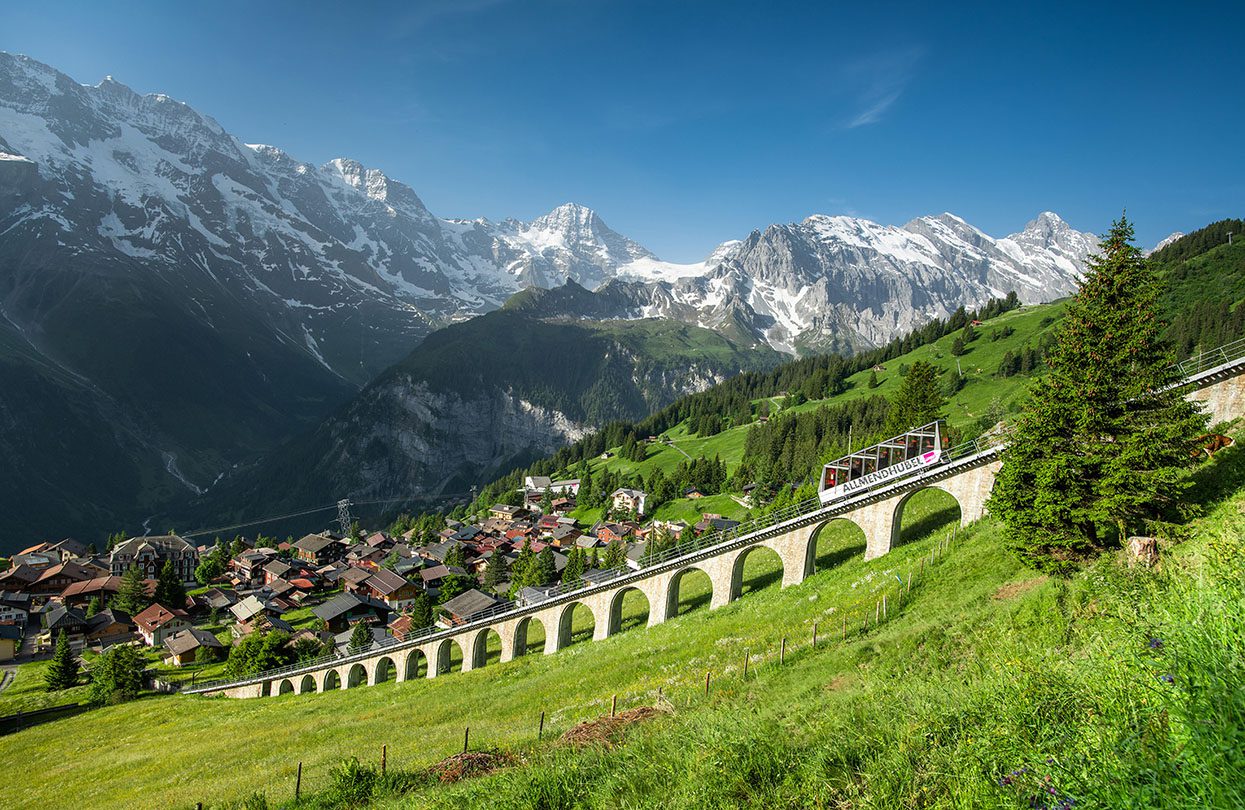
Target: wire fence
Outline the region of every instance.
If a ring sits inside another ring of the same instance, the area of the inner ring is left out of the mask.
[[[657,687],[603,695],[589,702],[532,712],[530,733],[516,735],[511,726],[506,729],[506,741],[511,749],[537,746],[602,717],[607,702],[609,718],[632,709],[655,706],[669,711],[691,710],[720,699],[736,697],[740,689],[820,651],[854,642],[900,615],[927,581],[927,569],[935,569],[953,549],[959,530],[953,529],[910,566],[906,576],[894,572],[895,581],[861,599],[803,622],[798,635],[783,634],[767,643],[764,649],[745,648],[738,662],[721,662],[719,656],[706,668],[686,669]],[[439,759],[446,760],[475,751],[498,751],[500,747],[491,743],[488,721],[475,718],[463,724],[462,744],[415,752],[404,759],[425,769]],[[312,780],[312,770],[301,760],[280,776],[294,779],[294,799],[301,800],[306,793],[304,785]],[[395,760],[395,749],[387,743],[378,743],[376,765],[383,775]],[[333,765],[325,768],[317,782],[324,783],[323,776]]]

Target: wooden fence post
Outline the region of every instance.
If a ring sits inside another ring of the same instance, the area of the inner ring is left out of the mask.
[[[615,693],[612,698],[611,709],[610,717],[614,717],[616,715],[617,697]]]
[[[382,778],[386,774],[387,766],[387,744],[382,744],[381,771]]]
[[[710,693],[710,683],[711,671],[707,669],[705,677],[705,696],[708,697]]]
[[[884,593],[882,600],[882,616],[884,620],[886,619],[888,614],[887,607],[887,595]]]
[[[881,612],[881,603],[876,601],[875,606],[875,625],[880,622]]]
[[[469,726],[465,727],[464,738],[463,754],[466,754],[468,750],[469,740]]]
[[[295,797],[296,801],[300,799],[301,785],[301,780],[303,765],[301,761],[298,763],[296,780]]]
[[[784,635],[781,640],[780,649],[780,664],[785,664],[785,659],[786,639]]]
[[[912,585],[912,574],[913,573],[909,572],[906,589],[909,593]]]
[[[745,651],[743,663],[743,673],[742,678],[746,680],[748,672],[749,661],[750,655],[749,651]]]
[[[814,621],[812,632],[812,646],[815,650],[817,644],[818,628],[818,623]]]
[[[538,731],[538,741],[543,738],[543,728],[545,721],[545,712],[546,711],[542,710],[540,716]]]

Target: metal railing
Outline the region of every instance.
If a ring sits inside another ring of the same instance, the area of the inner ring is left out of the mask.
[[[193,694],[273,680],[292,674],[307,674],[328,666],[340,666],[363,661],[387,650],[413,648],[426,639],[437,637],[447,638],[488,627],[499,617],[515,618],[533,614],[550,606],[651,576],[665,568],[685,566],[738,547],[751,544],[807,523],[881,498],[929,479],[943,477],[970,460],[976,461],[998,453],[1006,446],[1007,432],[998,432],[962,443],[944,452],[944,462],[925,469],[916,474],[883,483],[872,489],[824,504],[816,497],[764,514],[731,528],[694,537],[660,553],[645,557],[625,567],[602,572],[591,582],[561,584],[547,590],[544,596],[527,604],[504,602],[472,616],[462,625],[446,628],[433,625],[408,632],[402,640],[390,637],[383,641],[376,641],[366,650],[345,655],[334,653],[236,679],[221,679],[199,683],[182,692]],[[1245,339],[1240,339],[1175,364],[1186,381],[1206,371],[1245,360]]]
[[[1195,377],[1201,373],[1245,359],[1245,337],[1223,345],[1214,349],[1202,352],[1177,363],[1176,367],[1184,379]]]
[[[292,674],[306,674],[330,666],[343,666],[364,661],[391,649],[409,649],[431,638],[449,638],[490,627],[498,617],[517,618],[594,593],[645,579],[665,569],[685,567],[733,549],[749,545],[808,523],[864,504],[912,486],[936,474],[944,475],[959,462],[995,452],[1002,447],[1002,442],[992,438],[966,442],[947,452],[947,462],[925,470],[922,474],[891,481],[870,490],[823,504],[816,497],[769,512],[731,528],[694,537],[657,554],[652,555],[621,568],[604,571],[592,581],[563,584],[548,589],[543,597],[524,605],[506,601],[473,615],[465,624],[447,628],[433,625],[409,632],[402,640],[393,638],[374,642],[368,649],[344,655],[335,653],[236,679],[221,679],[199,683],[182,692],[193,694],[279,679]],[[473,652],[463,647],[464,656]],[[429,666],[438,666],[440,662],[429,662]]]

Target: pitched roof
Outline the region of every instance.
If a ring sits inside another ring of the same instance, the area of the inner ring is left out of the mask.
[[[190,628],[178,632],[164,639],[163,644],[172,654],[183,654],[200,647],[223,648],[224,646],[215,635],[205,630],[197,628]]]
[[[63,599],[86,594],[109,593],[115,593],[119,591],[121,583],[121,576],[102,576],[71,583],[62,590],[61,595]]]
[[[87,621],[84,614],[76,608],[69,607],[62,605],[54,605],[44,615],[46,627],[50,632],[62,628],[85,625]]]
[[[87,620],[88,632],[94,632],[114,624],[119,624],[130,625],[134,623],[132,617],[127,613],[118,609],[113,608],[109,608],[100,611]]]
[[[362,584],[372,576],[372,572],[366,569],[355,567],[351,567],[343,572],[339,579],[353,585]]]
[[[377,592],[386,595],[394,593],[411,584],[408,580],[394,572],[386,569],[380,569],[367,580],[365,584]]]
[[[337,540],[321,534],[308,534],[295,543],[294,548],[311,553],[317,553],[332,544],[341,542]]]
[[[185,617],[185,612],[180,610],[171,611],[158,603],[155,603],[133,617],[134,622],[142,629],[150,631],[156,630],[173,620]]]
[[[240,621],[248,621],[258,614],[263,613],[266,609],[265,603],[252,593],[240,601],[230,606],[231,613]]]
[[[444,565],[436,565],[420,570],[421,579],[425,582],[440,579],[451,574],[450,569]]]
[[[496,605],[499,601],[476,589],[470,589],[444,603],[442,607],[444,611],[461,619],[468,619],[473,616]]]
[[[158,552],[162,551],[166,553],[175,552],[196,551],[195,547],[187,541],[176,535],[158,535],[132,538],[115,547],[111,553],[114,558],[119,555],[129,555],[136,554],[145,544]]]
[[[382,610],[387,614],[389,610],[389,606],[381,602],[368,598],[361,597],[353,593],[341,593],[321,604],[314,607],[311,611],[319,618],[328,622],[363,606],[367,606],[378,610]]]

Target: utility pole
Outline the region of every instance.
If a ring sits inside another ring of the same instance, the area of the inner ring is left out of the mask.
[[[350,509],[351,503],[349,498],[339,500],[337,504],[338,512],[338,519],[341,533],[344,538],[349,537],[351,528],[353,522]]]
[[[1228,240],[1228,244],[1230,245],[1232,244],[1232,240],[1233,232],[1228,232],[1227,234]]]

